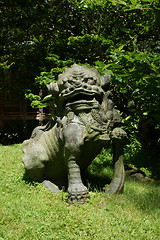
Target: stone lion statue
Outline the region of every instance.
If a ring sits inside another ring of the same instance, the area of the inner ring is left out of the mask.
[[[58,76],[58,81],[50,83],[47,87],[52,94],[54,101],[54,118],[45,126],[40,126],[34,129],[30,139],[23,142],[22,149],[24,153],[23,161],[26,171],[31,178],[39,181],[48,180],[60,186],[67,182],[68,188],[68,202],[84,202],[89,196],[89,192],[87,188],[83,183],[81,178],[81,174],[91,163],[103,147],[108,147],[111,140],[113,144],[113,156],[114,170],[113,179],[106,193],[117,193],[123,191],[124,181],[123,148],[123,140],[126,135],[125,131],[121,129],[121,119],[117,111],[113,107],[113,103],[111,99],[111,93],[108,89],[110,79],[110,75],[100,76],[96,69],[91,69],[86,66],[81,66],[74,64],[72,68],[65,69],[64,73]]]

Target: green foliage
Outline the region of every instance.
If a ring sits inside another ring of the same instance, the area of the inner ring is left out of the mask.
[[[40,86],[45,86],[50,83],[54,81],[54,76],[52,72],[52,69],[51,72],[41,72],[39,77],[38,75],[35,79],[35,83]]]
[[[160,190],[159,186],[152,184],[142,183],[134,181],[127,181],[125,187],[124,193],[119,195],[107,195],[98,191],[91,191],[89,200],[83,205],[76,204],[70,205],[65,202],[67,194],[63,191],[55,195],[46,189],[42,184],[29,181],[24,173],[24,167],[22,163],[22,156],[21,145],[4,146],[0,145],[0,167],[1,171],[0,178],[0,190],[1,194],[0,203],[0,239],[7,240],[17,240],[21,239],[28,240],[42,239],[40,240],[52,239],[65,240],[63,239],[80,240],[78,239],[87,240],[93,239],[98,240],[116,239],[133,240],[138,239],[143,240],[158,239],[160,228],[159,224],[160,218],[160,207],[159,202],[160,194]]]
[[[110,145],[110,148],[106,150],[107,149],[102,149],[102,150],[92,162],[90,166],[88,167],[87,172],[87,177],[89,185],[90,185],[90,181],[92,182],[92,188],[90,187],[91,189],[98,188],[102,188],[107,184],[109,184],[112,178],[113,174],[113,169],[112,171],[113,163],[112,152],[112,148]]]
[[[74,61],[72,60],[65,60],[59,59],[61,58],[57,55],[53,54],[50,53],[46,58],[47,62],[48,62],[49,68],[51,68],[50,72],[52,80],[53,82],[53,74],[55,78],[59,75],[58,74],[62,73],[66,67],[68,67],[72,65],[73,65]]]
[[[5,61],[4,61],[0,63],[0,71],[7,72],[14,63],[9,64],[8,61],[9,60]]]
[[[43,108],[53,104],[50,102],[55,100],[52,99],[52,95],[47,95],[46,97],[46,85],[57,80],[54,80],[57,78],[58,74],[62,73],[66,67],[72,65],[74,61],[70,60],[66,60],[66,61],[60,59],[60,57],[54,54],[49,54],[49,55],[46,59],[51,69],[49,72],[45,71],[41,72],[40,75],[35,78],[35,85],[41,88],[40,89],[42,92],[43,90],[43,96],[42,96],[32,93],[32,91],[28,89],[25,92],[25,97],[31,102],[31,106],[34,108]]]
[[[107,49],[111,46],[113,45],[113,41],[112,41],[101,36],[95,35],[85,34],[82,36],[78,36],[74,37],[74,36],[69,37],[68,41],[68,45],[71,57],[76,61],[77,59],[84,62],[92,63],[98,59],[100,58],[101,59],[105,58]]]
[[[112,75],[112,84],[114,101],[121,112],[130,141],[141,144],[147,141],[150,137],[145,136],[145,140],[141,141],[140,132],[140,126],[147,121],[148,127],[153,125],[157,134],[152,136],[155,140],[154,145],[158,143],[160,128],[160,119],[159,115],[160,103],[159,91],[160,75],[159,69],[160,49],[160,4],[159,0],[92,0],[76,1],[72,0],[58,1],[50,0],[32,1],[28,0],[23,3],[19,1],[14,1],[14,4],[4,0],[0,5],[0,39],[1,63],[0,67],[6,68],[10,66],[9,70],[13,72],[19,73],[19,83],[23,78],[30,79],[30,85],[28,88],[32,90],[25,96],[32,101],[32,106],[37,107],[47,106],[47,102],[44,98],[47,94],[45,85],[57,79],[57,75],[62,72],[65,67],[70,66],[75,63],[95,65],[102,75],[106,73]],[[4,74],[0,74],[0,83],[2,88],[5,80]],[[43,91],[43,96],[38,96],[40,85]],[[24,87],[22,83],[22,88],[26,88],[24,80]],[[36,85],[33,83],[36,78]]]
[[[46,107],[46,105],[43,105],[41,101],[41,97],[38,95],[31,93],[31,91],[27,90],[25,94],[26,99],[29,99],[31,101],[31,105],[33,108],[37,108]]]
[[[126,126],[130,133],[137,132],[139,122],[144,120],[148,118],[152,119],[158,128],[160,125],[160,119],[158,115],[160,107],[159,95],[160,81],[159,77],[160,75],[160,53],[152,53],[144,52],[137,50],[131,52],[123,50],[124,44],[117,49],[109,53],[107,65],[101,62],[96,62],[98,70],[105,74],[107,73],[112,75],[112,80],[114,96],[114,100],[119,109],[123,112],[124,122]]]

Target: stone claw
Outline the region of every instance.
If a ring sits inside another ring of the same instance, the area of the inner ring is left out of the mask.
[[[73,203],[81,203],[81,204],[85,203],[86,199],[90,197],[88,189],[85,186],[81,185],[80,184],[79,189],[77,185],[73,186],[68,188],[68,203],[72,204]]]

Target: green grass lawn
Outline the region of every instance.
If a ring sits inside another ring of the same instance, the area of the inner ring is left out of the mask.
[[[90,192],[91,198],[83,205],[76,204],[70,206],[66,201],[67,193],[61,192],[55,195],[47,190],[42,184],[38,183],[31,184],[24,179],[24,168],[22,162],[22,158],[21,145],[14,145],[10,146],[0,146],[0,240],[17,240],[21,239],[32,240],[81,240],[100,240],[115,239],[120,240],[141,239],[148,240],[153,239],[157,240],[160,239],[160,186],[152,183],[143,183],[136,181],[127,180],[125,186],[124,193],[120,195],[107,195],[97,190]]]

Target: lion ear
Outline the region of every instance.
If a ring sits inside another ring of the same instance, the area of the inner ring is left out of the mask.
[[[108,88],[109,84],[111,81],[111,75],[106,74],[102,76],[100,82],[101,87],[105,90]]]
[[[47,87],[48,91],[54,95],[58,94],[59,92],[59,88],[56,82],[53,83],[53,82],[47,85]]]

